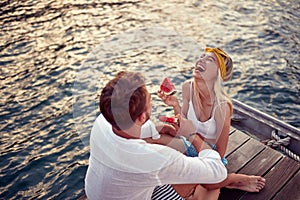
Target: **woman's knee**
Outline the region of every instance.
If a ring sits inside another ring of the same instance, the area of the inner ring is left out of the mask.
[[[189,200],[217,200],[219,196],[220,191],[219,189],[213,190],[208,190],[201,185],[197,185],[197,187],[196,187],[193,195],[186,199]]]

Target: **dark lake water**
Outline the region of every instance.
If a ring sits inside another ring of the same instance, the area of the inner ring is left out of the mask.
[[[156,116],[162,113],[172,113],[171,109],[164,106],[155,94],[162,79],[168,76],[175,84],[180,96],[181,84],[192,76],[192,68],[196,58],[205,46],[220,47],[229,53],[234,61],[234,71],[232,79],[224,85],[230,96],[288,123],[300,128],[300,44],[300,3],[296,0],[229,1],[177,0],[115,1],[111,0],[77,1],[57,1],[0,0],[0,96],[0,199],[76,199],[83,194],[85,172],[88,164],[89,150],[88,136],[90,128],[98,113],[97,98],[103,85],[120,70],[137,70],[143,72],[147,78],[147,86],[152,94],[153,108],[152,120],[157,121]]]

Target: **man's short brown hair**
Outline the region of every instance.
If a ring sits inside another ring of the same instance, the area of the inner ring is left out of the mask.
[[[99,105],[100,111],[109,123],[114,127],[119,130],[125,130],[131,127],[135,121],[142,113],[146,111],[147,107],[147,90],[145,84],[145,78],[141,73],[137,72],[128,72],[122,71],[117,74],[115,78],[108,82],[101,92]]]

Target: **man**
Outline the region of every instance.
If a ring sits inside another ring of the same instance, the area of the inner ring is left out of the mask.
[[[140,139],[141,135],[141,126],[150,119],[151,109],[151,100],[150,95],[145,86],[145,80],[141,73],[133,72],[121,72],[115,78],[108,82],[102,91],[99,104],[101,113],[96,120],[92,129],[90,141],[90,152],[89,165],[86,176],[85,183],[85,191],[88,199],[98,199],[102,200],[111,199],[129,199],[133,200],[150,199],[154,188],[158,185],[169,184],[212,183],[217,183],[223,181],[227,175],[226,169],[222,163],[219,154],[211,149],[200,150],[199,157],[187,157],[180,152],[166,146],[148,143]],[[195,134],[191,134],[194,130],[187,125],[181,120],[180,125],[183,130],[178,132],[188,138],[193,137],[193,146],[201,146],[202,141]]]

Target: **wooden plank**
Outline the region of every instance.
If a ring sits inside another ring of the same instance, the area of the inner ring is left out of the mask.
[[[275,197],[273,200],[283,200],[287,199],[292,200],[300,200],[300,171],[297,172],[297,173],[286,185]]]
[[[241,173],[244,174],[253,175],[264,176],[283,156],[284,155],[266,146],[264,150],[259,154],[250,162],[237,173]]]
[[[228,171],[229,173],[233,173],[236,172],[243,167],[250,161],[265,148],[265,145],[262,144],[251,138],[249,140],[238,149],[232,153],[232,154],[227,157],[228,163],[228,167],[227,165]]]
[[[250,139],[250,137],[243,133],[239,131],[235,130],[229,137],[229,139],[225,155],[226,157],[232,153],[232,152],[238,148],[244,143],[248,140]]]
[[[282,154],[268,147],[266,147],[262,152],[258,154],[258,155],[239,171],[236,171],[240,174],[255,175],[262,176],[266,174],[283,156]],[[221,191],[221,196],[220,194],[219,200],[229,200],[227,199],[233,200],[237,200],[241,198],[247,192],[241,190],[229,189],[223,188]],[[261,193],[254,193],[255,195],[259,195]]]
[[[270,199],[278,193],[279,191],[288,181],[299,169],[300,168],[299,163],[287,157],[285,157],[279,161],[265,176],[266,180],[266,184],[263,190],[259,192],[259,195],[252,193],[247,193],[240,199],[245,200],[254,200],[252,199],[259,200],[265,200]]]
[[[239,190],[233,189],[221,188],[221,192],[219,196],[218,200],[237,200],[246,192]]]
[[[237,130],[233,127],[231,126],[230,125],[230,130],[229,135],[230,135]]]

